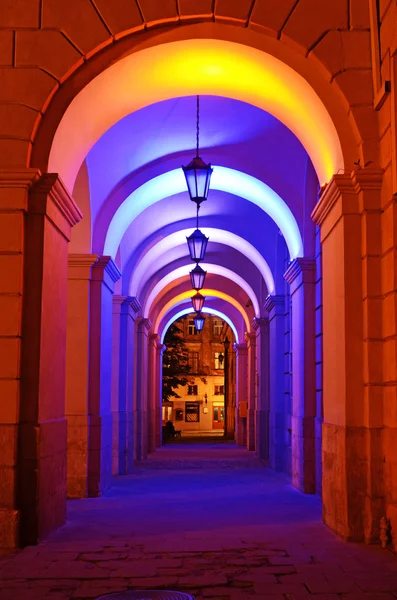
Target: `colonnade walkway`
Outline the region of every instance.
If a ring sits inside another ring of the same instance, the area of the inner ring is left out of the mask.
[[[316,496],[305,496],[293,489],[288,478],[265,468],[253,454],[230,443],[219,441],[206,444],[202,441],[194,443],[168,444],[136,467],[134,474],[114,480],[112,489],[101,498],[69,501],[67,524],[40,545],[0,559],[0,600],[89,600],[103,594],[131,589],[173,589],[190,593],[200,600],[236,600],[241,599],[306,600],[385,600],[397,597],[397,557],[388,550],[343,542],[321,522],[321,500]]]

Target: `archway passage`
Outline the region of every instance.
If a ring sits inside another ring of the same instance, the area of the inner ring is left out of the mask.
[[[374,358],[373,342],[383,349],[383,327],[377,318],[388,279],[389,267],[383,269],[381,224],[390,193],[392,168],[386,185],[377,164],[379,132],[366,89],[349,70],[352,64],[365,78],[371,71],[346,50],[358,37],[368,51],[368,27],[351,35],[355,18],[332,15],[335,21],[325,23],[301,57],[295,49],[303,43],[291,30],[272,39],[248,26],[240,29],[220,24],[173,26],[126,37],[99,52],[89,47],[81,65],[65,63],[58,91],[38,77],[21,106],[34,110],[36,122],[29,132],[28,152],[14,130],[5,169],[0,174],[4,198],[4,230],[16,233],[5,237],[5,272],[11,276],[0,290],[0,298],[13,318],[0,331],[6,361],[0,383],[11,402],[2,426],[15,451],[4,456],[9,480],[3,501],[7,545],[36,543],[65,520],[65,499],[102,496],[110,487],[112,475],[127,475],[161,445],[161,360],[166,332],[172,322],[192,312],[186,235],[195,228],[195,210],[186,193],[180,165],[188,163],[193,156],[196,94],[201,96],[200,153],[214,165],[213,186],[200,211],[200,227],[208,234],[205,314],[209,322],[219,317],[228,325],[235,355],[235,395],[244,411],[234,411],[234,442],[257,455],[263,464],[285,473],[296,489],[308,494],[323,493],[324,521],[347,538],[374,540],[382,513],[393,519],[395,502],[392,480],[377,487],[374,473],[395,467],[386,442],[396,423],[373,410],[372,393],[383,398],[383,384],[395,381],[382,367],[382,351]],[[7,107],[26,84],[7,87]],[[18,62],[17,75],[25,80],[19,47],[11,63]],[[304,4],[302,0],[284,16],[283,27]],[[245,25],[258,14],[253,3]],[[321,51],[323,42],[339,52]],[[70,24],[60,28],[66,40]],[[356,470],[358,456],[362,457],[362,469]],[[25,34],[17,32],[18,44]]]
[[[180,318],[172,323],[165,332],[164,341],[165,349],[162,360],[162,394],[160,399],[162,408],[162,442],[179,442],[188,438],[212,438],[222,436],[223,439],[236,439],[236,411],[240,410],[236,392],[236,358],[234,346],[237,341],[232,327],[218,316],[206,313],[202,330],[196,330],[194,314]],[[246,424],[240,421],[242,427]]]

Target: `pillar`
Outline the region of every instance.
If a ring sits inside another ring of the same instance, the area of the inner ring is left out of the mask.
[[[89,373],[90,351],[90,295],[92,268],[98,259],[98,255],[86,254],[68,254],[68,292],[67,315],[66,356],[66,401],[65,412],[68,425],[67,430],[67,494],[69,498],[82,498],[88,496],[88,457],[89,435]]]
[[[66,308],[67,288],[67,252],[71,229],[81,218],[81,213],[56,174],[42,174],[34,169],[22,169],[18,171],[0,170],[0,399],[0,548],[14,548],[20,545],[35,544],[50,532],[64,523],[66,510],[66,443],[65,390]]]
[[[380,188],[382,179],[381,173],[371,169],[361,169],[348,174],[335,175],[323,193],[312,215],[313,219],[321,227],[323,295],[323,398],[324,414],[322,447],[323,465],[323,518],[328,525],[345,538],[360,541],[373,541],[378,535],[380,518],[385,514],[384,496],[382,432],[383,418],[383,372],[384,364],[381,309],[382,297]],[[390,272],[394,283],[395,271],[393,266]]]
[[[148,391],[147,387],[148,379],[148,335],[152,325],[149,319],[142,318],[137,321],[136,342],[136,358],[135,363],[136,367],[135,371],[136,375],[135,379],[134,396],[134,430],[135,450],[134,455],[136,460],[142,460],[147,457],[148,447]]]
[[[268,464],[269,458],[269,361],[269,323],[267,318],[255,318],[253,322],[253,327],[256,333],[257,363],[257,391],[255,411],[255,450],[257,455]]]
[[[148,380],[147,384],[148,390],[148,452],[150,453],[154,452],[156,448],[157,424],[157,404],[159,403],[158,392],[159,388],[158,383],[159,375],[157,361],[157,346],[159,338],[158,334],[153,333],[148,335]]]
[[[135,334],[135,321],[141,308],[140,304],[136,298],[118,295],[113,297],[113,320],[112,351],[112,398],[111,402],[112,410],[113,437],[112,442],[112,474],[117,475],[124,475],[132,472],[134,459],[133,442],[133,393]]]
[[[255,450],[255,418],[256,396],[257,387],[256,382],[257,371],[256,368],[256,334],[251,332],[246,334],[248,361],[248,391],[247,430],[247,449],[253,451]]]
[[[162,380],[163,358],[164,351],[166,350],[166,346],[162,342],[157,342],[156,351],[156,373],[158,374],[157,385],[156,415],[155,442],[156,447],[160,447],[162,444]]]
[[[287,430],[287,409],[285,401],[284,376],[284,359],[285,315],[285,295],[274,295],[267,298],[264,307],[268,311],[269,327],[269,373],[270,417],[270,465],[273,469],[287,472],[288,433]]]
[[[112,430],[111,391],[112,379],[111,375],[112,359],[112,299],[114,288],[114,284],[122,275],[113,260],[108,256],[101,256],[92,268],[92,276],[90,288],[90,330],[89,405],[88,486],[88,496],[97,497],[109,487],[112,470]]]
[[[246,446],[247,442],[247,417],[248,395],[248,355],[247,342],[235,344],[236,358],[236,386],[237,394],[236,439],[236,444],[240,446]]]
[[[292,335],[292,469],[292,482],[297,489],[305,493],[315,493],[316,486],[315,479],[315,427],[316,405],[316,385],[315,324],[315,260],[310,258],[297,258],[291,263],[284,276],[286,280],[290,285],[291,297],[292,325],[291,331]]]

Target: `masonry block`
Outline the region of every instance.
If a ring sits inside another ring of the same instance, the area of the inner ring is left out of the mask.
[[[52,76],[37,68],[20,68],[18,69],[4,69],[0,71],[0,78],[1,82],[0,91],[0,102],[10,103],[23,104],[33,109],[40,110],[56,84],[55,80]]]
[[[147,24],[157,24],[162,22],[177,21],[179,17],[177,10],[177,3],[173,0],[164,0],[160,1],[146,0],[140,0],[140,5],[144,19]]]
[[[245,23],[248,19],[250,10],[253,4],[252,0],[216,0],[215,7],[215,16],[216,20],[234,21],[241,22]]]
[[[213,3],[212,0],[179,0],[179,7],[181,18],[188,17],[198,16],[212,18],[212,7]]]
[[[60,31],[48,30],[22,30],[16,32],[16,66],[37,66],[48,72],[56,78],[61,79],[63,75],[69,71],[81,58],[81,54],[72,45]]]
[[[19,380],[13,379],[0,379],[0,398],[3,400],[0,404],[0,423],[17,423],[19,416],[19,394],[20,384]]]
[[[124,31],[143,27],[143,20],[140,12],[137,3],[132,0],[114,0],[110,2],[107,0],[96,0],[95,4],[102,17],[113,35],[116,35]]]
[[[3,28],[32,28],[39,27],[40,0],[2,0],[0,4],[0,23]]]
[[[84,53],[88,53],[105,42],[110,37],[110,33],[105,26],[90,0],[69,0],[66,2],[59,2],[59,0],[43,0],[42,19],[42,26],[46,28],[62,30],[65,34],[80,51]]]
[[[295,4],[295,0],[279,0],[277,3],[271,4],[266,0],[257,0],[252,11],[250,22],[250,26],[255,29],[259,28],[260,29],[264,28],[270,35],[277,36],[292,10]]]
[[[9,138],[11,139],[0,139],[0,163],[3,167],[10,168],[19,166],[24,167],[28,165],[29,158],[31,150],[31,142],[17,139]]]
[[[293,11],[283,30],[281,39],[286,38],[291,41],[304,53],[308,52],[321,38],[327,31],[335,29],[346,29],[348,24],[348,4],[347,0],[340,0],[336,3],[335,0],[324,0],[320,2],[317,0],[300,0]]]
[[[370,25],[369,14],[369,2],[362,2],[362,0],[350,0],[350,25],[351,29],[369,29]]]
[[[358,105],[369,105],[373,103],[373,92],[372,71],[369,69],[365,69],[361,70],[353,70],[345,71],[336,75],[333,83],[338,86],[341,91],[344,95],[347,101],[351,106]]]
[[[0,66],[12,66],[13,60],[13,40],[14,38],[13,31],[9,30],[0,30]]]

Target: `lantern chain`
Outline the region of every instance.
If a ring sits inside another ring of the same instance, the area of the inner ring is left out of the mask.
[[[199,95],[197,95],[197,105],[196,124],[196,157],[199,157],[199,116],[200,104]]]

